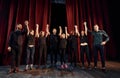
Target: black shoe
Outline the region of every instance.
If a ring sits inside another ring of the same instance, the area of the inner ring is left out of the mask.
[[[82,65],[81,69],[85,69],[84,65],[83,67]]]
[[[106,73],[107,72],[105,67],[102,67],[102,71]]]
[[[94,66],[95,71],[97,68],[97,66]]]

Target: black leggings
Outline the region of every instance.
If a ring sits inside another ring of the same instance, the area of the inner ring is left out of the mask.
[[[38,65],[39,65],[42,63],[42,59],[45,60],[43,61],[46,66],[47,57],[46,59],[47,47],[46,45],[40,45],[39,50],[39,60]],[[42,58],[43,55],[44,58]]]
[[[65,56],[66,57],[65,55],[66,49],[64,48],[60,48],[59,52],[60,50],[60,57],[61,65],[67,62],[66,61],[65,58],[66,60]]]

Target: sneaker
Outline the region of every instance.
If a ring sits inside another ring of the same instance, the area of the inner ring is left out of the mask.
[[[102,71],[105,72],[106,72],[106,68],[104,67],[102,67]]]
[[[64,64],[64,68],[68,68],[68,65],[66,64]]]
[[[27,71],[29,66],[27,64],[25,70],[26,71]]]
[[[61,65],[61,68],[64,69],[64,65]]]
[[[30,65],[30,70],[34,69],[33,68],[33,64]]]

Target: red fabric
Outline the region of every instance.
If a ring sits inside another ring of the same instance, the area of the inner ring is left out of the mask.
[[[0,42],[0,54],[3,56],[5,56],[3,60],[2,60],[4,65],[9,64],[9,60],[7,48],[8,46],[8,42],[10,34],[11,31],[15,29],[15,25],[18,23],[21,23],[24,27],[24,22],[25,20],[29,20],[30,29],[35,29],[36,26],[35,25],[37,22],[40,26],[40,30],[45,30],[46,24],[48,23],[49,25],[49,19],[48,21],[50,15],[48,14],[50,10],[49,11],[50,7],[50,0],[9,0],[11,1],[7,0],[8,1],[4,0],[1,0],[0,3],[0,14],[1,12],[0,17],[0,37],[1,35]]]
[[[88,29],[93,30],[93,28],[94,24],[98,24],[100,28],[101,29],[105,30],[108,34],[110,38],[110,40],[105,46],[105,56],[108,55],[109,55],[114,58],[115,58],[116,54],[115,44],[113,40],[111,35],[112,33],[110,32],[111,30],[110,26],[109,28],[110,24],[108,15],[107,11],[108,12],[107,4],[105,0],[66,0],[66,7],[67,19],[67,23],[68,29],[69,31],[73,29],[74,27],[74,25],[78,25],[79,31],[84,30],[83,22],[86,21],[87,23]],[[93,56],[92,41],[92,36],[88,34],[89,41],[90,53],[92,58],[91,58],[93,61]],[[78,61],[80,61],[80,48],[78,44]],[[99,59],[100,61],[100,57],[99,55]],[[79,39],[78,42],[80,42]]]
[[[50,24],[51,8],[51,4],[50,0],[0,0],[0,57],[1,55],[0,60],[2,57],[2,61],[3,65],[5,65],[9,64],[9,58],[7,49],[8,45],[9,36],[11,31],[15,29],[15,25],[20,22],[23,26],[25,20],[29,20],[30,26],[33,29],[35,29],[35,25],[37,22],[40,26],[40,30],[45,30],[45,27],[47,23]],[[117,54],[116,44],[113,42],[115,42],[113,38],[110,26],[108,10],[106,0],[66,0],[66,10],[68,31],[71,32],[69,31],[73,30],[75,24],[79,26],[78,27],[80,31],[84,29],[83,22],[86,21],[89,29],[92,30],[94,24],[98,24],[100,27],[100,29],[104,29],[108,34],[110,37],[110,41],[105,45],[105,49],[106,55],[112,58],[116,58]],[[90,51],[93,56],[92,45],[92,39],[91,35],[88,35],[89,39]],[[78,61],[80,61],[80,48],[78,45]],[[80,42],[79,40],[78,38],[78,42]],[[36,59],[37,61],[37,58]]]

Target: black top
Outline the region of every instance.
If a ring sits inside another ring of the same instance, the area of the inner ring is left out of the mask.
[[[46,37],[41,37],[41,35],[38,39],[38,44],[39,46],[46,45]]]
[[[27,45],[35,45],[35,36],[30,34],[27,36]]]
[[[61,38],[60,41],[59,48],[62,49],[66,48],[67,44],[67,40],[64,38],[65,39]]]
[[[80,36],[80,43],[86,43],[84,42],[88,43],[88,39],[86,35],[82,36]]]
[[[9,42],[8,41],[9,47],[10,45],[13,49],[14,48],[18,46],[22,46],[22,45],[24,41],[23,35],[26,34],[26,29],[22,30],[18,30],[11,32]]]
[[[77,40],[78,36],[76,35],[70,35],[68,39],[69,39],[69,44],[70,48],[76,48],[77,46]]]
[[[50,47],[51,49],[56,48],[57,48],[58,44],[58,36],[53,34],[52,33],[49,37]]]

